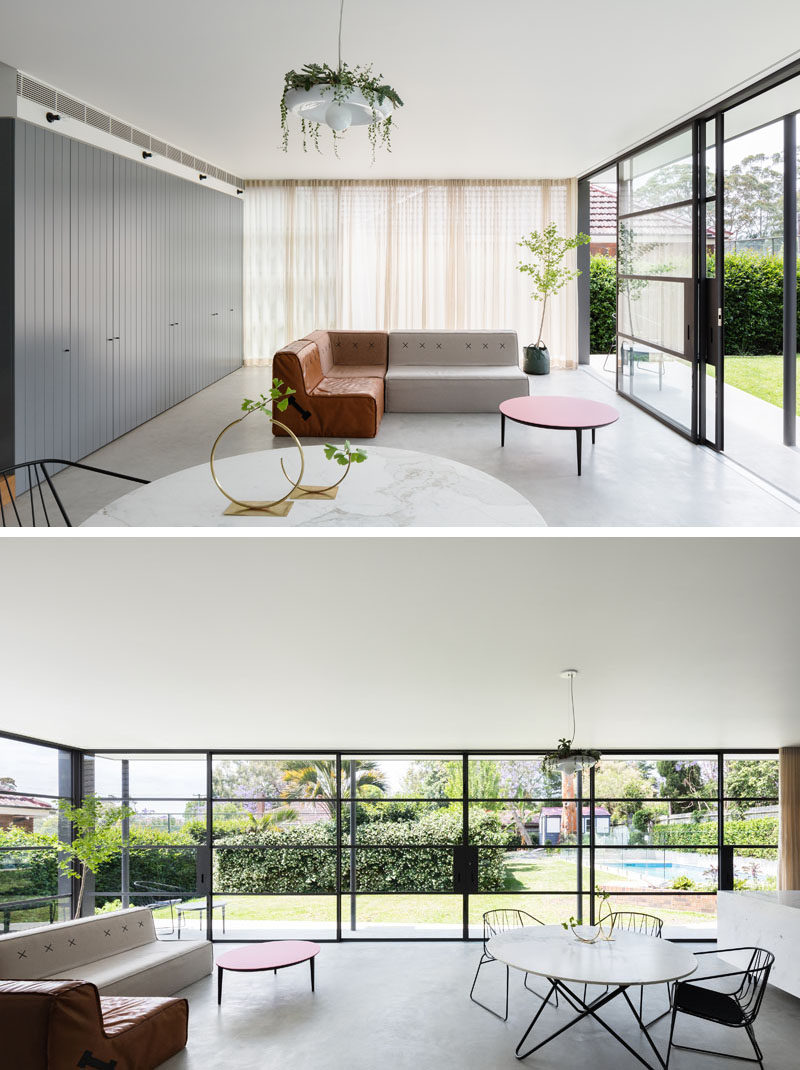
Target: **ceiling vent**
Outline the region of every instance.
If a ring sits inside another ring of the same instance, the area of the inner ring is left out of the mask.
[[[197,171],[210,175],[237,188],[243,188],[244,180],[152,136],[53,88],[21,72],[17,72],[17,95],[44,107],[94,127],[109,134]]]
[[[21,95],[47,108],[55,109],[57,96],[56,91],[45,85],[33,79],[23,75],[21,85]]]

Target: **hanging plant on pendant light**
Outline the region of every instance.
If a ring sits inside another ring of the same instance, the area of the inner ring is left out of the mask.
[[[341,41],[344,0],[340,1],[338,66],[335,70],[327,64],[306,64],[298,71],[293,70],[286,73],[281,105],[282,148],[288,150],[290,113],[299,116],[304,152],[310,140],[319,152],[320,127],[324,124],[331,129],[336,152],[339,138],[352,126],[367,125],[373,163],[379,144],[391,152],[391,134],[394,110],[404,104],[395,90],[383,82],[382,74],[374,75],[371,65],[351,67],[341,60]]]
[[[559,771],[565,774],[571,774],[588,771],[597,763],[601,756],[598,750],[573,747],[576,730],[573,679],[578,675],[578,671],[574,669],[562,670],[561,677],[569,679],[569,697],[571,716],[571,738],[560,738],[556,749],[545,754],[543,761],[544,768],[549,771]]]

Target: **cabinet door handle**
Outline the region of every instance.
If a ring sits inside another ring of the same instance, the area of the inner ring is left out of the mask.
[[[68,348],[66,348],[62,351],[65,353],[69,353],[70,351],[70,349]]]
[[[110,337],[106,340],[109,342],[113,342],[113,337]]]
[[[115,336],[114,340],[119,340],[119,337],[121,336]]]
[[[220,314],[217,312],[210,314],[213,316],[217,316]]]

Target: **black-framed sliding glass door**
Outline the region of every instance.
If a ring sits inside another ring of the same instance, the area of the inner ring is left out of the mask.
[[[696,338],[698,201],[697,132],[694,123],[675,134],[618,162],[617,309],[617,390],[694,440],[698,435]]]

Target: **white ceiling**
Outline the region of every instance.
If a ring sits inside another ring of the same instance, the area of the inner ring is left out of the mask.
[[[3,685],[0,729],[80,746],[139,748],[523,748],[549,745],[566,732],[566,685],[558,671],[577,666],[578,742],[611,748],[771,747],[800,743],[800,660],[797,655],[800,573],[796,538],[338,538],[149,538],[16,539],[3,542]]]
[[[133,5],[94,0],[29,0],[1,5],[0,59],[190,152],[245,177],[570,177],[600,162],[782,59],[800,38],[800,5],[781,0],[722,0],[673,0],[665,5],[636,0],[578,0],[560,4],[547,0],[505,0],[501,4],[466,0],[346,0],[343,56],[349,63],[373,63],[406,101],[397,121],[393,153],[370,167],[364,130],[350,133],[338,161],[329,150],[304,156],[296,139],[287,156],[280,151],[279,102],[284,72],[310,61],[336,62],[338,0],[242,0],[227,6],[216,0],[139,0]]]

